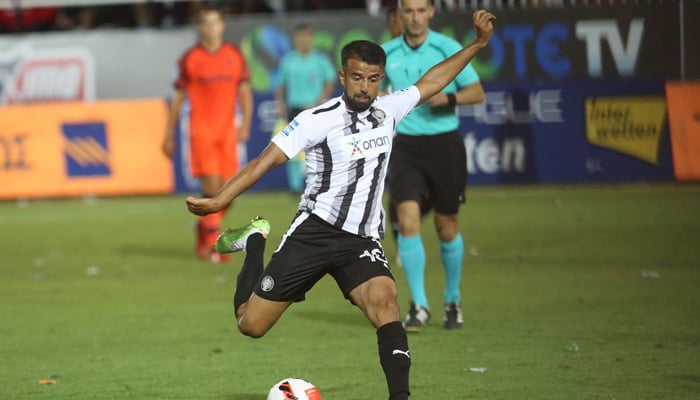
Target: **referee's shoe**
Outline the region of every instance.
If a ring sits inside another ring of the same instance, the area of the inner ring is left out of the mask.
[[[260,233],[266,240],[270,231],[270,225],[269,221],[260,217],[255,217],[250,223],[242,227],[236,228],[230,228],[221,233],[218,237],[215,246],[217,252],[222,254],[227,253],[232,253],[240,251],[245,251],[248,237],[256,233]]]

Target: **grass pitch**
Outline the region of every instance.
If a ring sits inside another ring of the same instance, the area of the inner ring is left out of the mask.
[[[384,377],[378,362],[375,331],[361,314],[342,297],[331,278],[325,278],[308,294],[306,302],[293,305],[268,335],[258,340],[242,337],[235,328],[231,303],[241,256],[225,266],[197,262],[193,249],[193,217],[187,213],[182,196],[166,197],[63,200],[0,203],[0,399],[182,399],[263,400],[271,384],[286,376],[302,376],[318,386],[325,400],[387,399]],[[443,274],[431,221],[426,219],[423,234],[428,256],[427,285],[435,322],[421,333],[409,336],[412,356],[412,398],[432,400],[475,399],[697,399],[700,391],[700,185],[636,185],[632,186],[601,186],[469,188],[469,203],[462,209],[461,222],[467,251],[463,276],[464,330],[445,332],[441,327]],[[266,255],[267,259],[294,214],[296,200],[286,193],[252,193],[238,200],[225,222],[231,226],[241,225],[257,214],[270,219],[273,229]],[[402,270],[394,266],[402,308],[408,305],[408,292]],[[392,238],[383,241],[389,259],[396,257]],[[41,379],[54,379],[54,385],[39,385]]]

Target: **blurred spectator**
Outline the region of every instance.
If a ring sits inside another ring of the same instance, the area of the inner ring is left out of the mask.
[[[0,9],[0,33],[33,32],[46,31],[54,29],[56,20],[59,10],[57,7],[41,7],[39,8],[30,8],[22,9],[18,8],[8,9]]]

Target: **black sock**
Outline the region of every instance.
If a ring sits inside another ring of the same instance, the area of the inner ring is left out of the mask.
[[[377,331],[378,344],[380,361],[385,374],[390,396],[390,400],[407,400],[410,394],[409,387],[409,375],[411,362],[406,333],[400,321],[396,321],[381,326]]]
[[[234,297],[234,312],[237,311],[241,304],[247,302],[264,269],[263,266],[263,261],[266,239],[259,233],[255,233],[248,237],[246,244],[246,256],[241,270],[237,278],[237,285]]]

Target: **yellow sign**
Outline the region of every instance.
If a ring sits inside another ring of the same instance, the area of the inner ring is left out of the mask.
[[[659,145],[666,111],[665,99],[661,97],[648,97],[636,96],[634,97],[604,97],[588,98],[585,103],[586,117],[586,130],[588,142],[592,144],[617,151],[643,160],[658,166]]]

